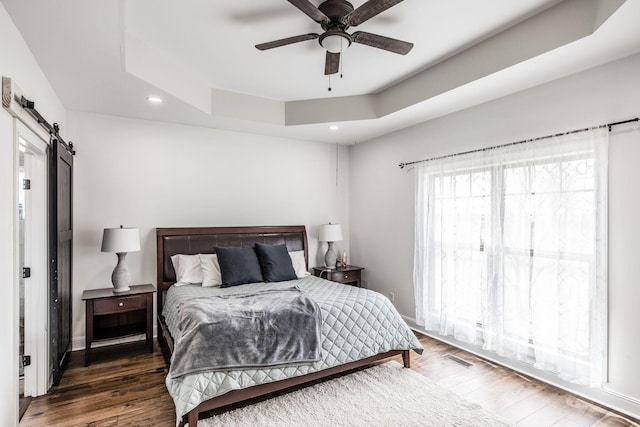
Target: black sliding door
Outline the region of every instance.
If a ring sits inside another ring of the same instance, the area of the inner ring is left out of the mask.
[[[50,209],[49,213],[50,253],[50,286],[49,293],[50,315],[50,365],[54,384],[58,384],[71,352],[72,304],[72,267],[73,217],[72,213],[73,157],[72,152],[64,142],[52,136],[50,149],[49,174],[49,201]]]

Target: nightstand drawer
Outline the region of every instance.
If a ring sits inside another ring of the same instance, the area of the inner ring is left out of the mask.
[[[330,280],[335,282],[346,283],[355,282],[360,279],[360,271],[346,271],[348,272],[334,271],[336,272],[331,272],[330,276]]]
[[[361,279],[362,281],[362,271],[364,268],[350,265],[350,266],[333,269],[330,270],[322,267],[313,267],[313,274],[316,276],[327,279],[327,280],[344,284],[353,285],[358,287],[362,287]]]
[[[146,295],[134,295],[132,296],[127,296],[110,298],[98,299],[93,301],[93,309],[94,315],[117,313],[146,308]]]

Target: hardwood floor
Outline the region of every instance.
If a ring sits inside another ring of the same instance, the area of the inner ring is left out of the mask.
[[[419,335],[425,350],[422,356],[412,354],[412,369],[424,375],[440,385],[504,418],[517,426],[528,427],[552,426],[556,427],[619,426],[639,426],[638,420],[615,413],[555,387],[493,364],[464,351],[425,336]],[[469,368],[449,359],[448,354],[472,364]]]
[[[173,402],[166,389],[164,381],[167,372],[163,357],[156,342],[153,354],[148,353],[143,342],[111,348],[101,348],[92,350],[92,364],[88,367],[84,367],[84,352],[73,352],[67,368],[58,386],[53,387],[47,395],[34,398],[20,423],[21,427],[32,426],[63,427],[92,426],[108,427],[115,426],[174,426],[175,415]]]
[[[164,384],[166,369],[163,357],[156,344],[154,354],[146,353],[144,344],[134,344],[110,349],[99,349],[94,352],[94,364],[84,368],[83,352],[74,352],[60,384],[52,389],[47,395],[33,399],[19,426],[62,426],[66,427],[85,426],[174,426],[174,406]],[[445,387],[503,417],[519,427],[537,426],[572,427],[639,426],[638,421],[607,410],[561,390],[484,361],[468,353],[427,337],[418,336],[426,350],[422,356],[412,353],[412,369]],[[446,356],[452,355],[472,364],[468,368]]]

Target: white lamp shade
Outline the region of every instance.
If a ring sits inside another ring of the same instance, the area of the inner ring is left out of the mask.
[[[101,252],[125,253],[140,250],[139,232],[138,228],[116,228],[104,229]]]
[[[342,240],[342,233],[340,224],[333,224],[325,224],[320,226],[319,233],[319,240],[326,242],[334,242]]]

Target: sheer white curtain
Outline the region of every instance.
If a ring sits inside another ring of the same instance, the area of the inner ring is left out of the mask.
[[[416,167],[416,223],[414,273],[417,322],[425,328],[494,351],[499,355],[530,363],[536,367],[556,373],[562,378],[576,383],[597,386],[603,382],[606,341],[607,235],[607,180],[608,132],[605,128],[470,153],[422,163]]]

